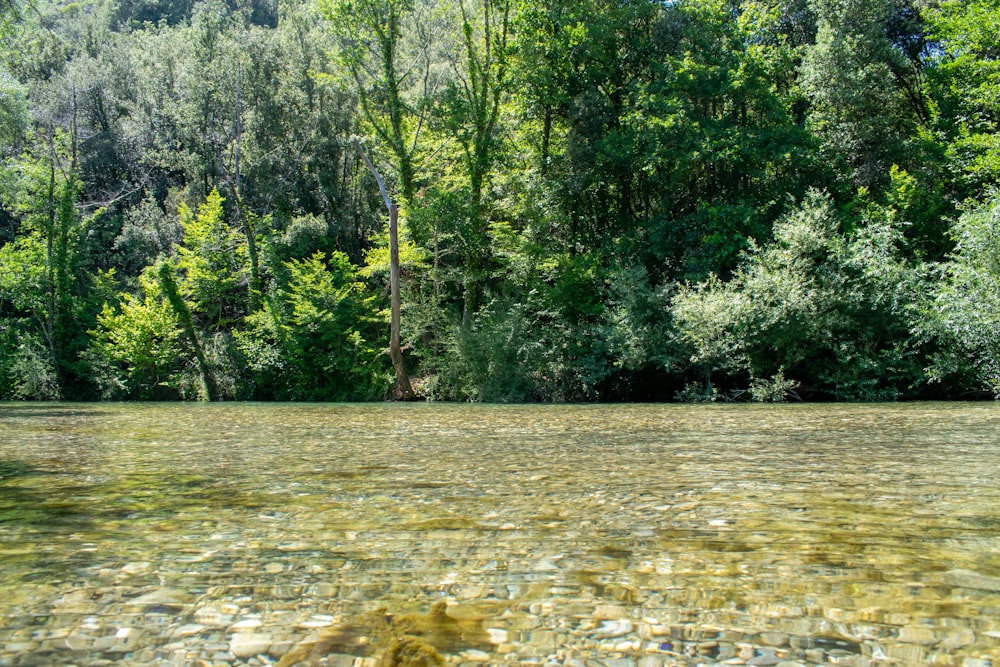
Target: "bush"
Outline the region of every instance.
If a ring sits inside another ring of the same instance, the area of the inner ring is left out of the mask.
[[[172,307],[163,296],[151,274],[141,277],[142,293],[138,296],[125,293],[116,309],[106,304],[97,318],[97,326],[90,333],[91,343],[85,355],[102,398],[140,400],[176,399],[182,396],[179,386],[183,368],[182,360],[181,328]]]
[[[236,346],[248,364],[255,398],[287,400],[360,400],[382,398],[391,385],[386,358],[372,342],[376,336],[376,325],[383,321],[372,297],[367,295],[354,267],[343,253],[335,252],[328,257],[320,251],[307,258],[289,260],[282,265],[288,276],[287,283],[276,288],[266,300],[264,307],[246,318],[247,329],[235,334]]]
[[[61,398],[59,378],[50,353],[42,341],[29,333],[20,330],[8,321],[0,324],[0,400],[56,400]]]
[[[774,225],[774,242],[764,247],[752,246],[732,279],[724,284],[717,276],[698,284],[681,286],[671,306],[680,338],[689,346],[691,362],[701,371],[705,388],[717,380],[734,387],[751,385],[751,395],[769,400],[786,397],[798,386],[803,394],[847,400],[891,400],[912,391],[923,377],[922,367],[910,335],[911,311],[922,290],[921,267],[908,265],[901,256],[902,233],[891,211],[873,208],[852,235],[844,234],[829,196],[812,190],[803,202]]]
[[[934,295],[933,307],[924,311],[923,331],[938,341],[941,347],[930,370],[931,378],[938,381],[957,376],[963,378],[974,387],[988,390],[1000,399],[1000,193],[995,193],[982,204],[970,206],[960,217],[953,229],[955,249],[941,270],[941,277]]]

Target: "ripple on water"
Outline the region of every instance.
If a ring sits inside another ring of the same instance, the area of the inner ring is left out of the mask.
[[[991,404],[875,406],[421,406],[175,405],[67,406],[44,411],[0,405],[0,664],[250,664],[304,655],[312,663],[375,665],[381,657],[418,650],[419,643],[393,644],[400,636],[422,641],[449,662],[505,664],[867,664],[871,661],[978,665],[1000,660],[1000,497],[996,485],[1000,464],[991,446],[1000,434],[1000,409]]]

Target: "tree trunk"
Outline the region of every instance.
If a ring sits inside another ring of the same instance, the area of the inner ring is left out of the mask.
[[[184,301],[174,276],[172,266],[167,262],[162,262],[159,267],[158,276],[160,286],[167,300],[178,319],[195,355],[202,385],[203,400],[214,401],[218,399],[218,392],[213,373],[206,357],[193,321],[193,317],[188,305]]]
[[[398,207],[394,204],[390,204],[389,238],[390,242],[390,284],[391,302],[390,335],[389,352],[396,374],[397,391],[403,400],[414,400],[415,396],[405,367],[400,344],[400,321],[401,313],[400,274],[398,238]]]
[[[248,310],[252,313],[260,309],[263,290],[263,285],[260,272],[258,251],[256,244],[256,226],[244,217],[242,194],[240,151],[242,139],[241,67],[238,62],[236,75],[235,112],[236,116],[235,121],[234,160],[235,181],[234,186],[237,225],[243,232],[246,238],[248,255],[250,266],[250,276],[248,290]]]
[[[389,353],[396,375],[396,395],[403,400],[415,400],[415,396],[407,373],[400,346],[400,313],[401,309],[399,252],[398,241],[398,207],[390,200],[382,178],[361,147],[360,142],[355,139],[354,144],[363,161],[375,177],[384,201],[389,211],[390,271],[390,286],[391,308]]]

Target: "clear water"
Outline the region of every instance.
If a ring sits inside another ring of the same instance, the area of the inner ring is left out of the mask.
[[[436,646],[449,663],[614,665],[729,664],[1000,664],[1000,406],[993,404],[779,406],[183,405],[0,404],[0,665],[99,664],[268,664],[318,638],[350,635],[304,657],[308,664],[375,665],[387,649],[385,619],[418,618],[441,600],[465,629],[459,641]]]

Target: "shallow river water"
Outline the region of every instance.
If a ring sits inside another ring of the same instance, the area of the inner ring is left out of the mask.
[[[653,406],[0,404],[0,665],[355,665],[405,664],[399,642],[423,643],[430,664],[494,664],[649,666],[706,664],[791,665],[1000,665],[1000,404]]]

